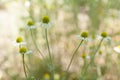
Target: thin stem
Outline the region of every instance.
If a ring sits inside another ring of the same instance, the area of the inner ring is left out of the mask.
[[[94,61],[95,56],[98,51],[99,50],[102,43],[104,39],[105,38],[102,38],[99,43],[98,46],[93,55],[91,58],[90,62],[86,67],[84,70],[83,75],[82,73],[83,78],[86,73],[88,68]]]
[[[81,74],[82,74],[82,70],[83,72],[85,68],[87,64],[87,63],[86,59],[84,59],[84,63],[81,70]]]
[[[93,62],[96,54],[99,50],[102,43],[104,39],[105,38],[102,38],[99,43],[97,48],[94,53],[91,59],[92,59],[91,62]]]
[[[49,45],[47,33],[47,29],[45,29],[45,35],[47,46],[50,59],[52,69],[51,72],[51,80],[54,80],[54,67],[51,54]]]
[[[101,67],[98,63],[97,68],[98,80],[102,80],[101,68]]]
[[[33,33],[31,29],[30,28],[30,32],[31,34],[32,40],[35,46],[39,53],[42,57],[43,59],[44,57],[42,53],[38,47],[35,40],[34,39]]]
[[[22,54],[22,59],[23,67],[26,79],[27,79],[27,74],[25,65],[24,54]]]
[[[73,54],[69,64],[66,70],[67,73],[69,69],[74,58],[75,54],[77,54],[77,52],[79,48],[84,40],[81,40],[81,41],[78,46],[75,50]]]
[[[36,38],[34,38],[32,30],[30,28],[30,32],[31,34],[32,40],[37,50],[42,57],[43,59],[43,63],[44,61],[45,65],[49,67],[49,65],[45,62],[46,60],[42,53],[38,47],[35,40],[34,39]]]
[[[71,65],[75,55],[76,55],[79,48],[84,40],[81,40],[81,41],[78,46],[73,53],[72,57],[67,68],[65,72],[65,75],[62,80],[65,80],[66,79],[66,75]]]
[[[25,64],[26,68],[28,71],[29,72],[31,72],[27,64]]]

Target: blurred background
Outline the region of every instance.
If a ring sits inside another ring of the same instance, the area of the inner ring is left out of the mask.
[[[53,27],[50,28],[48,32],[49,32],[48,37],[49,35],[50,48],[52,53],[55,67],[55,75],[58,77],[62,77],[64,73],[63,73],[67,66],[71,58],[72,54],[74,50],[77,46],[80,40],[76,38],[76,35],[81,33],[81,31],[88,31],[90,36],[90,42],[86,42],[82,45],[71,66],[68,74],[68,80],[77,80],[76,78],[81,70],[84,63],[84,61],[81,56],[83,52],[84,53],[88,54],[86,55],[91,55],[92,53],[92,49],[94,49],[98,43],[98,40],[96,39],[96,35],[98,35],[103,31],[107,32],[111,38],[111,40],[107,42],[106,42],[101,46],[100,53],[97,54],[95,59],[95,63],[101,67],[102,79],[103,80],[119,80],[120,78],[120,54],[114,51],[113,48],[116,46],[120,45],[120,0],[0,0],[0,37],[1,35],[0,42],[0,80],[24,80],[24,75],[22,65],[21,55],[20,54],[16,54],[18,51],[17,47],[13,44],[17,36],[23,36],[25,41],[27,42],[27,45],[28,49],[32,50],[34,54],[26,55],[25,59],[30,71],[28,74],[33,76],[38,80],[50,80],[45,78],[49,78],[50,72],[46,66],[45,65],[41,57],[36,50],[34,45],[31,39],[31,36],[29,31],[30,30],[25,28],[26,22],[30,19],[34,20],[35,24],[38,28],[34,30],[34,36],[36,39],[37,44],[43,53],[44,53],[45,59],[49,61],[48,59],[46,45],[45,41],[44,30],[40,27],[39,22],[41,21],[41,17],[45,15],[49,16]],[[97,69],[91,67],[88,72],[86,76],[86,80],[98,80],[97,77],[98,79]],[[59,80],[61,79],[57,79],[55,80]]]

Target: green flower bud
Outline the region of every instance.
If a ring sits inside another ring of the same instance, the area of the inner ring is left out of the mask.
[[[81,37],[86,38],[88,37],[88,32],[82,32],[81,35]]]
[[[48,16],[45,16],[42,18],[42,22],[48,24],[50,20]]]

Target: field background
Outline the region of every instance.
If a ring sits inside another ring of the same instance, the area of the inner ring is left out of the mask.
[[[50,28],[48,36],[49,36],[50,47],[51,51],[54,56],[54,63],[56,67],[56,74],[60,75],[60,77],[65,69],[66,69],[70,59],[72,55],[72,53],[79,42],[79,39],[76,38],[76,35],[82,33],[80,32],[85,30],[89,32],[90,38],[93,41],[83,44],[80,50],[79,48],[79,54],[75,56],[75,58],[70,68],[69,72],[69,76],[68,80],[78,80],[76,79],[75,79],[81,70],[84,62],[80,54],[85,53],[89,55],[92,53],[90,52],[92,48],[94,49],[97,44],[98,40],[94,38],[98,35],[103,31],[107,32],[111,39],[110,41],[105,43],[102,45],[100,51],[103,53],[100,55],[96,55],[95,62],[96,64],[101,66],[102,76],[102,80],[120,80],[120,54],[114,51],[113,48],[116,46],[120,45],[120,0],[0,0],[0,80],[24,80],[24,75],[21,60],[22,62],[20,54],[15,54],[17,53],[17,49],[14,45],[13,43],[15,40],[17,36],[23,36],[24,38],[27,42],[28,49],[33,50],[33,54],[27,55],[26,57],[26,61],[28,64],[31,71],[34,76],[40,79],[42,79],[43,78],[45,74],[49,74],[49,70],[46,67],[42,61],[41,57],[36,50],[34,45],[31,39],[29,30],[25,28],[26,21],[29,19],[33,19],[35,21],[37,28],[34,32],[34,36],[36,37],[36,43],[37,41],[39,47],[42,51],[48,60],[46,45],[44,38],[44,31],[39,25],[40,20],[42,16],[46,15],[50,16],[51,22],[53,27]],[[86,80],[100,80],[95,77],[99,76],[97,74],[97,70],[91,67],[90,68]]]

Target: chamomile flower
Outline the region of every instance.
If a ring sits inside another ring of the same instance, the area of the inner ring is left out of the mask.
[[[43,16],[41,21],[41,25],[40,23],[41,27],[46,28],[50,28],[52,26],[50,20],[49,16]]]
[[[47,73],[45,73],[44,78],[46,80],[50,80],[50,75]]]
[[[21,37],[17,37],[16,40],[17,43],[19,43],[23,42],[23,38]]]
[[[20,35],[19,38],[18,36],[14,42],[13,40],[13,44],[16,46],[17,44],[17,46],[21,45],[25,45],[26,43]]]
[[[81,63],[84,64],[85,62],[83,61],[87,61],[90,60],[91,57],[89,57],[91,56],[85,53],[82,53],[78,59],[79,59],[80,63],[81,65]]]
[[[36,28],[35,24],[33,20],[28,20],[27,24],[27,28],[30,29],[35,29]]]
[[[82,40],[83,40],[87,41],[88,39],[88,32],[85,31],[83,32],[79,35],[76,35],[76,37]]]
[[[23,54],[27,52],[27,48],[25,47],[20,47],[19,49],[19,53],[22,53]]]
[[[22,54],[31,54],[32,52],[32,51],[27,49],[26,47],[22,46],[20,47],[19,48],[19,53]]]
[[[115,52],[120,53],[120,45],[115,47],[114,46],[114,51],[117,51]]]
[[[97,35],[97,39],[99,40],[104,39],[106,41],[110,41],[111,39],[106,32],[101,32],[101,34],[99,35]]]
[[[90,55],[89,57],[86,53],[84,53],[81,55],[82,59],[90,59]]]
[[[108,35],[106,32],[102,32],[101,35],[101,37],[105,38],[109,36]]]

